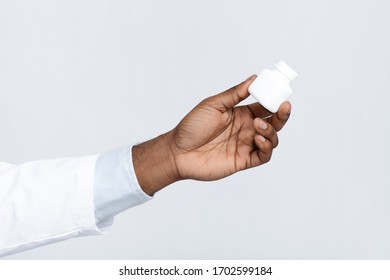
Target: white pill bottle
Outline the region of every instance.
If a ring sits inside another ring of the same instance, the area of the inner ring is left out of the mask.
[[[274,65],[276,69],[266,69],[261,72],[248,88],[249,93],[265,108],[272,113],[276,113],[280,105],[289,98],[292,93],[292,90],[289,84],[297,78],[298,74],[290,67],[285,63],[285,62],[281,61]]]

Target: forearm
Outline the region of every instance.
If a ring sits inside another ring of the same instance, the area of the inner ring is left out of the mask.
[[[151,196],[156,192],[169,185],[179,180],[175,160],[171,148],[173,139],[171,131],[146,142],[140,144],[133,147],[132,154],[134,168],[139,184],[145,193]]]

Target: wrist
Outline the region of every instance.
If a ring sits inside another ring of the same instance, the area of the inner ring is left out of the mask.
[[[139,184],[145,193],[151,196],[155,193],[168,185],[180,180],[180,177],[178,173],[174,155],[173,156],[172,145],[173,141],[172,132],[168,132],[146,142],[134,146],[132,150],[132,155],[134,168]]]

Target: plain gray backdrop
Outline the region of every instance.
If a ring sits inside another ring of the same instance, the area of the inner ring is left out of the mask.
[[[15,255],[7,259],[360,259],[390,259],[390,130],[388,109],[390,98],[390,3],[384,0],[351,1],[343,0],[313,1],[308,0],[278,1],[221,0],[217,1],[102,0],[30,1],[0,0],[0,96],[1,160],[16,163],[37,159],[102,153],[117,147],[149,139],[173,128],[188,111],[204,98],[222,91],[283,59],[300,74],[293,85],[292,114],[289,122],[280,135],[280,143],[270,163],[215,182],[205,183],[190,181],[179,182],[157,193],[153,200],[117,216],[109,235],[77,238]],[[254,102],[250,97],[245,103]]]

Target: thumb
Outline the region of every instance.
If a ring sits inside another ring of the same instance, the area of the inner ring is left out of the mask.
[[[238,104],[249,96],[248,88],[253,81],[254,81],[257,76],[256,75],[252,75],[244,81],[237,85],[221,93],[216,95],[209,98],[209,102],[211,102],[213,107],[220,111],[225,111],[232,108]]]

